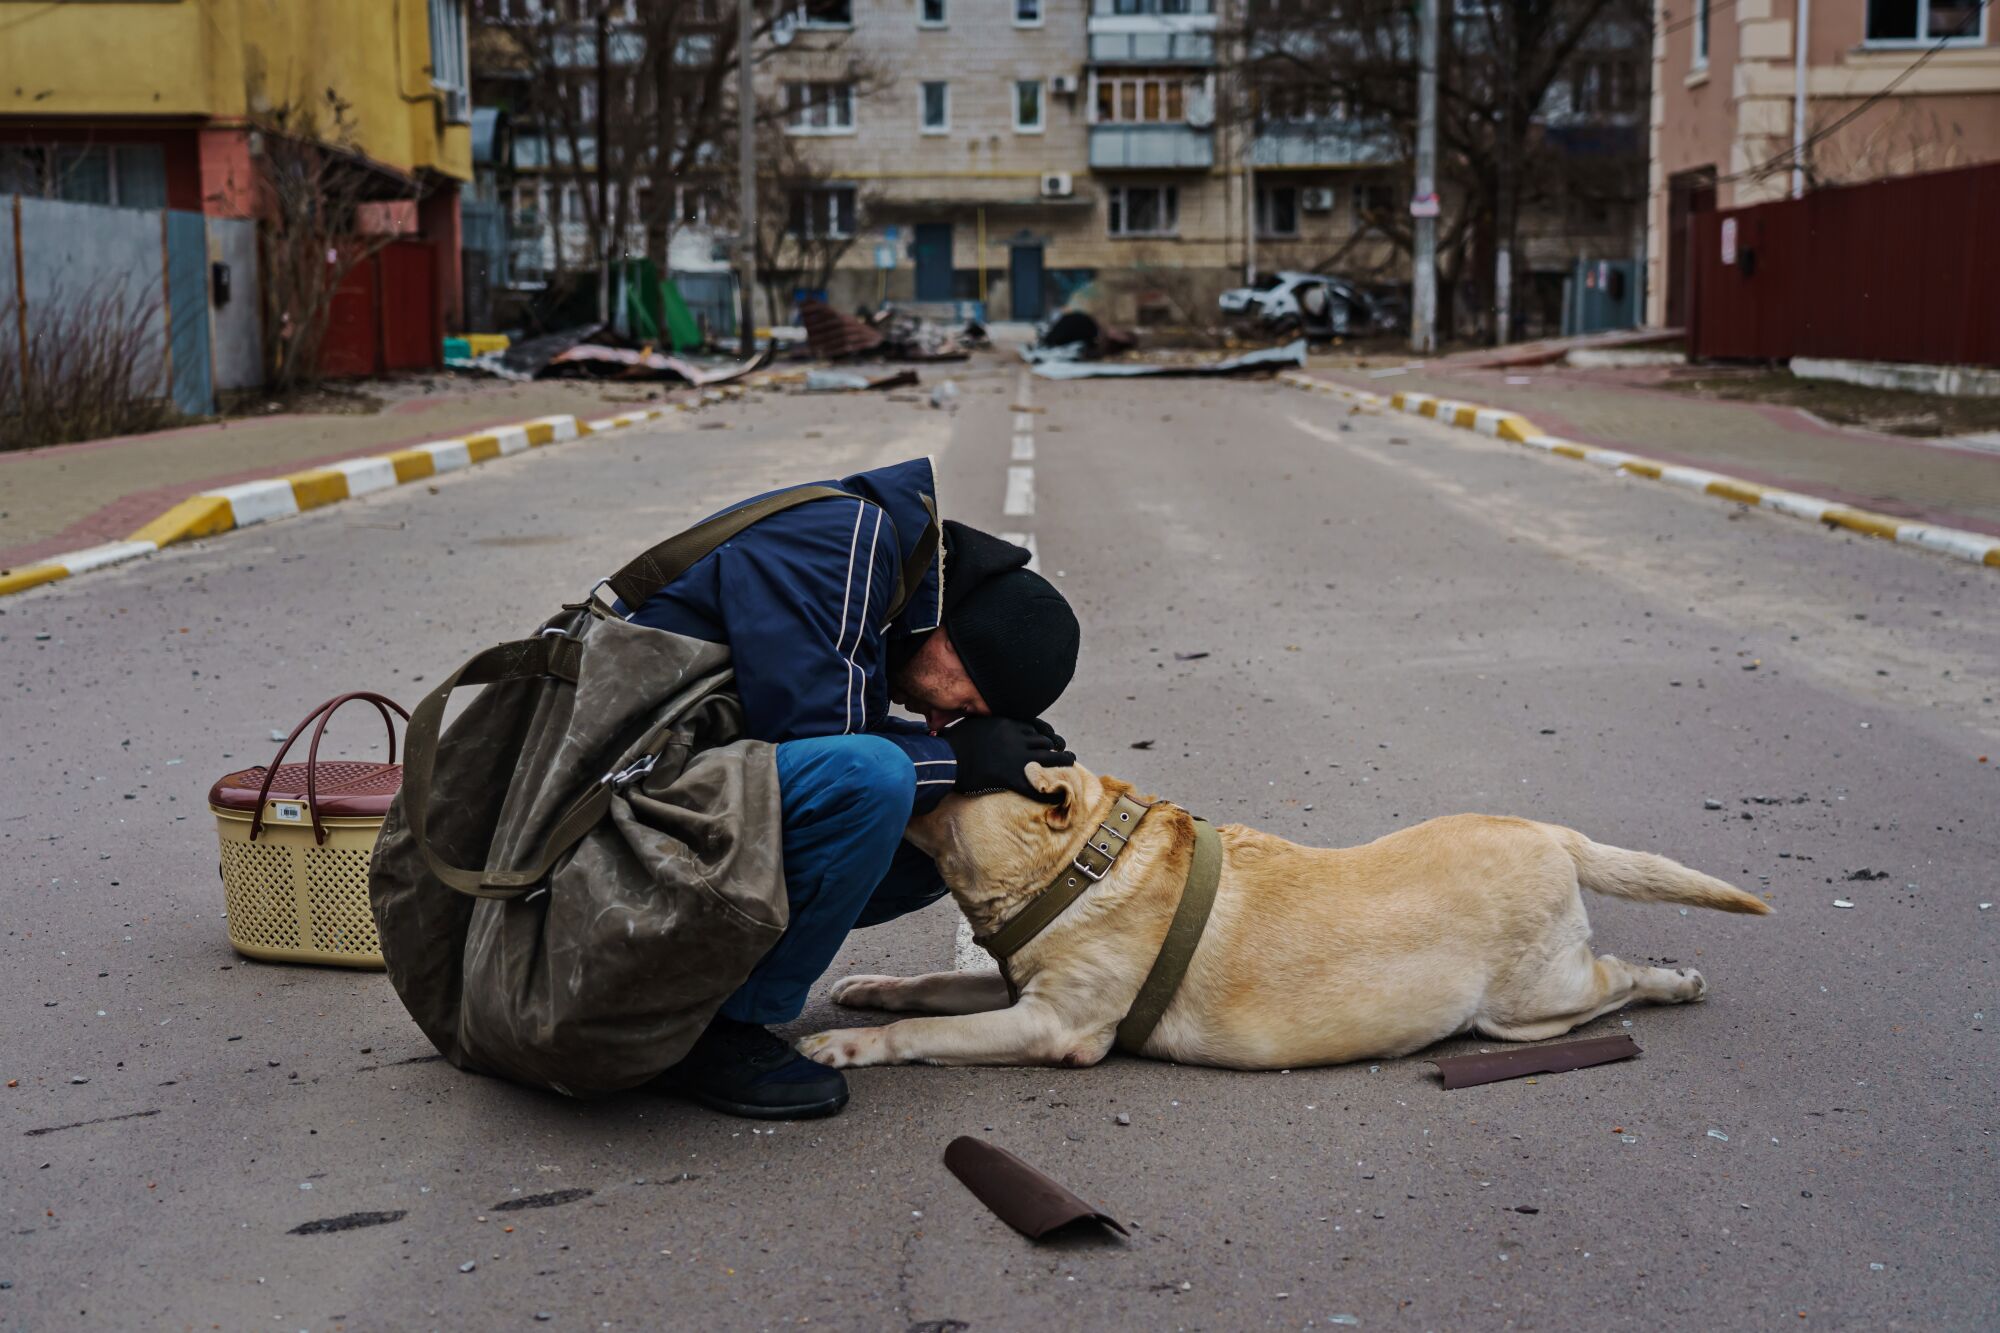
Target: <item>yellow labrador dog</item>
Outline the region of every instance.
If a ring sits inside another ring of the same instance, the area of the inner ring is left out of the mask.
[[[1212,914],[1175,996],[1142,1048],[1145,1056],[1239,1070],[1285,1068],[1405,1055],[1468,1029],[1510,1042],[1547,1039],[1635,1000],[1671,1003],[1701,1000],[1707,989],[1700,972],[1634,965],[1589,951],[1590,930],[1579,890],[1749,914],[1771,911],[1759,898],[1660,856],[1603,845],[1567,828],[1515,818],[1461,815],[1438,818],[1351,849],[1309,849],[1240,825],[1221,826],[1222,870]],[[1194,850],[1193,817],[1162,804],[1146,814],[1111,870],[1010,960],[1018,1001],[997,972],[847,977],[831,993],[841,1005],[933,1015],[807,1036],[799,1050],[834,1067],[906,1063],[1088,1066],[1104,1058],[1167,933]],[[1069,864],[1129,784],[1076,767],[1050,770],[1028,765],[1035,788],[1058,798],[1048,805],[1012,793],[949,797],[907,829],[910,840],[934,857],[961,910],[982,936],[996,931]]]

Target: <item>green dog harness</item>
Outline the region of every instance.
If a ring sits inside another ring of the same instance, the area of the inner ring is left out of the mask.
[[[1166,1011],[1185,976],[1213,908],[1223,857],[1218,833],[1207,821],[1196,818],[1194,854],[1170,926],[1152,965],[1117,1031],[1116,1046],[1129,1053],[1139,1053]],[[1020,998],[1008,964],[1011,957],[1046,929],[1093,884],[1108,876],[1139,824],[1153,807],[1122,794],[1071,864],[999,929],[974,940],[997,961],[1012,1003]]]

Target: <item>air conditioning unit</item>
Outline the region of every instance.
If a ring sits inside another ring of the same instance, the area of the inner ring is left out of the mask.
[[[457,88],[447,88],[442,90],[443,96],[443,114],[446,124],[466,124],[470,122],[471,114],[471,99],[468,91]]]
[[[1072,196],[1074,188],[1072,174],[1068,172],[1048,172],[1041,176],[1041,195],[1045,198],[1067,198]]]
[[[1080,84],[1078,75],[1053,75],[1049,81],[1049,88],[1051,93],[1058,96],[1073,96],[1078,93]]]
[[[1303,189],[1300,195],[1302,208],[1308,212],[1330,212],[1334,207],[1335,198],[1333,187],[1315,187]]]

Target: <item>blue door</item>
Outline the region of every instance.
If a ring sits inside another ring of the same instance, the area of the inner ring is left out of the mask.
[[[1012,245],[1010,252],[1010,287],[1011,319],[1018,321],[1039,321],[1044,315],[1044,284],[1043,247],[1038,243]]]
[[[916,224],[913,244],[916,270],[916,300],[928,302],[947,302],[954,299],[953,282],[952,227],[948,224]]]
[[[173,401],[179,410],[190,415],[208,415],[214,411],[209,322],[209,272],[205,219],[201,214],[169,210],[166,215],[167,238],[167,284]]]

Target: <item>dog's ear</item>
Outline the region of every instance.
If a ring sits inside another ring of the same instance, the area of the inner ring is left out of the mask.
[[[1070,824],[1076,804],[1082,795],[1075,768],[1048,768],[1032,762],[1026,766],[1026,774],[1031,784],[1036,790],[1053,799],[1047,803],[1044,819],[1052,829],[1066,829]]]

